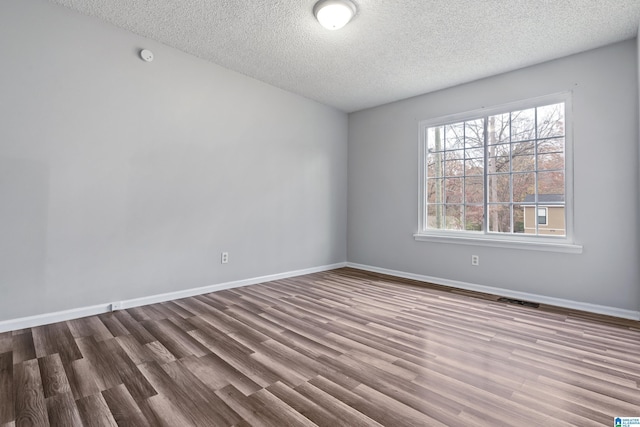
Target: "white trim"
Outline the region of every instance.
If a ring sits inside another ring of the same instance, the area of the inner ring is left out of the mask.
[[[341,268],[347,266],[346,262],[327,265],[252,278],[201,287],[131,299],[122,301],[122,309],[135,307],[178,299],[229,289],[272,281]],[[74,319],[110,312],[111,302],[96,305],[20,318],[0,321],[0,333],[10,331],[39,326]]]
[[[458,281],[416,274],[348,262],[347,267],[404,278],[451,287],[518,299],[577,310],[634,320],[640,320],[640,311],[627,310],[614,307],[600,305],[528,293]]]
[[[417,233],[413,235],[416,241],[421,241],[450,244],[456,244],[476,246],[494,247],[512,249],[532,250],[541,251],[580,254],[583,252],[583,245],[568,243],[564,240],[555,242],[550,240],[555,238],[546,236],[542,237],[538,236],[535,240],[525,240],[527,236],[517,239],[500,239],[481,234],[475,235],[460,235],[449,234],[445,235],[427,234]],[[546,241],[542,239],[551,239]]]

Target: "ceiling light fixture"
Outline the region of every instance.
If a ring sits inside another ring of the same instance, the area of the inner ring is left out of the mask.
[[[356,5],[350,0],[320,0],[315,4],[313,11],[316,18],[322,26],[330,30],[336,30],[345,26],[356,14]]]

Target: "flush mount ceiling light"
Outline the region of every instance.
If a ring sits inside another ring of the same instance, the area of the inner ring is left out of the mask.
[[[351,0],[319,0],[314,7],[314,14],[321,25],[330,30],[336,30],[345,26],[353,17],[356,13],[356,6]]]

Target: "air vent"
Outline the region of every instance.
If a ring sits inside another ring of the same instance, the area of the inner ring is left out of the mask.
[[[504,302],[508,303],[513,304],[535,308],[539,308],[539,304],[531,302],[508,298],[502,297],[497,300],[499,302]]]

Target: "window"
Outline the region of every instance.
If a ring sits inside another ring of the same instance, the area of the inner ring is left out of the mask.
[[[488,239],[539,240],[569,236],[571,206],[567,206],[571,188],[570,173],[567,169],[571,153],[568,133],[567,106],[570,100],[567,93],[425,122],[420,125],[421,143],[420,218],[419,231],[416,236],[464,237]],[[553,205],[554,231],[552,235],[537,226],[549,224],[549,204]]]
[[[547,208],[541,207],[543,208],[538,208],[538,224],[541,225],[546,225],[548,224],[547,219]]]

